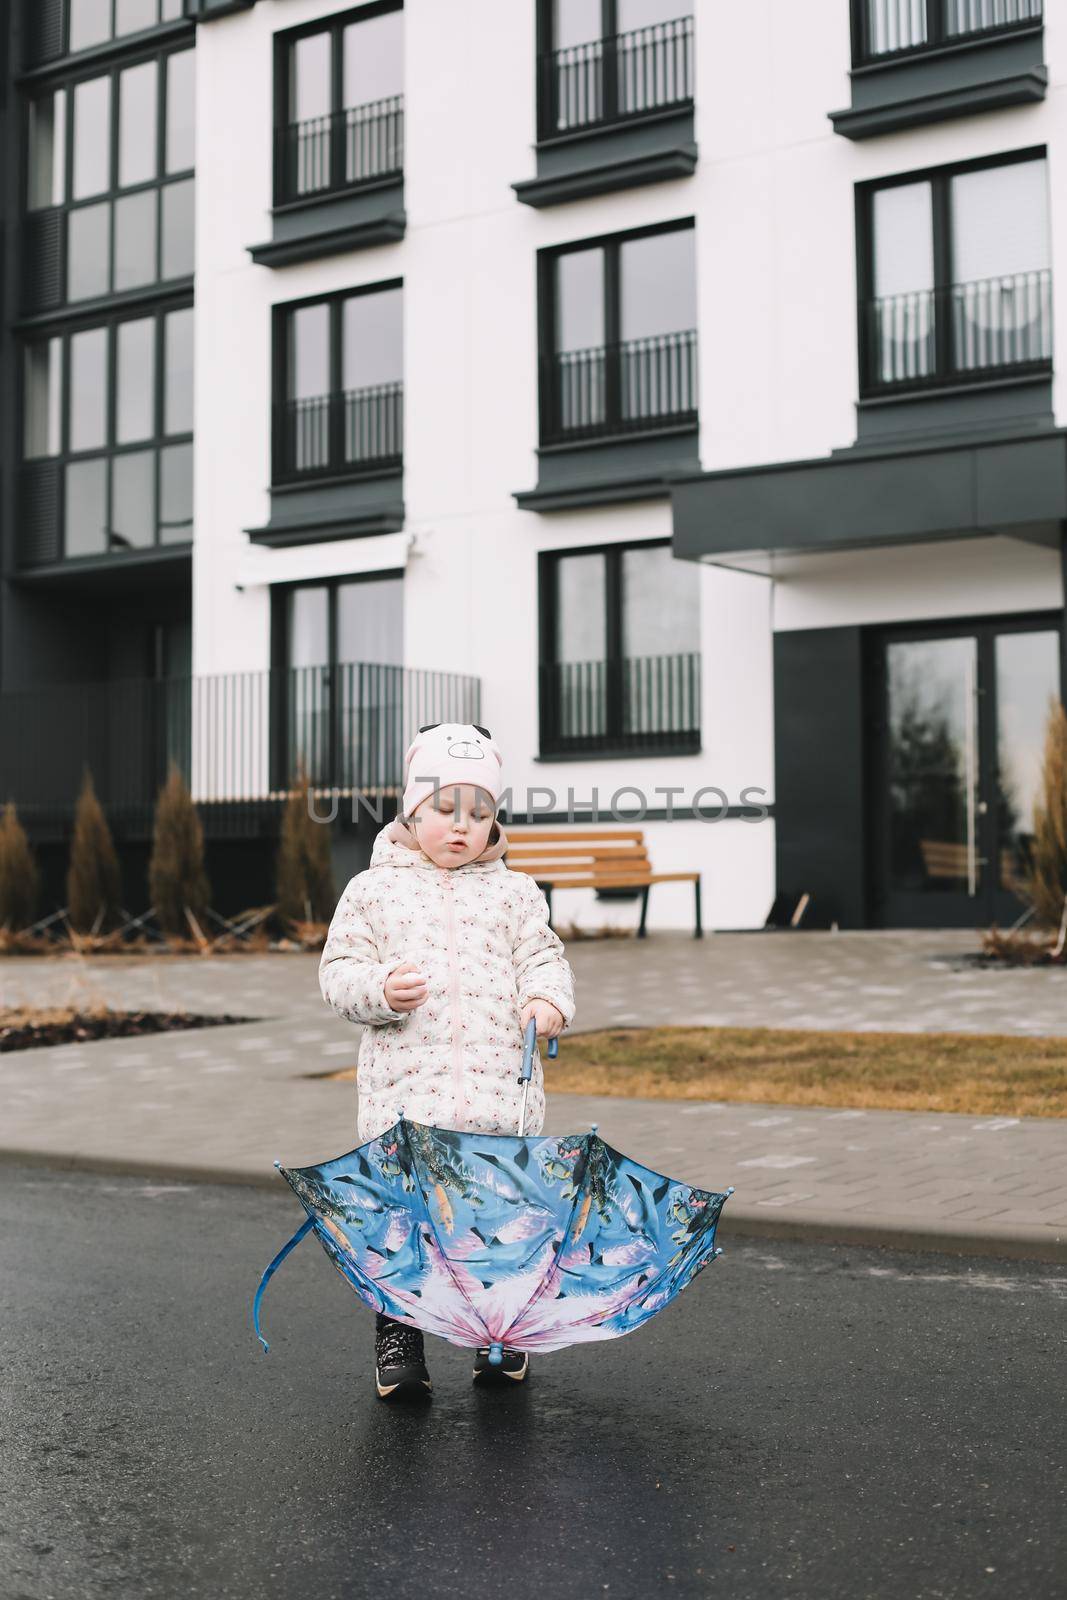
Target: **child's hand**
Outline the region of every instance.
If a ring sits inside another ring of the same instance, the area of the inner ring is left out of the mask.
[[[406,962],[397,967],[387,978],[384,988],[385,1002],[395,1011],[410,1012],[426,1002],[428,998],[428,988],[424,975],[410,962]]]
[[[563,1016],[556,1006],[544,999],[534,998],[522,1008],[520,1020],[523,1033],[531,1016],[536,1019],[536,1037],[554,1038],[562,1031],[564,1024]]]

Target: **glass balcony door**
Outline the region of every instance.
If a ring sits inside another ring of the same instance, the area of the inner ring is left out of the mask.
[[[1039,795],[1043,745],[1049,704],[1060,692],[1060,633],[1054,624],[1002,622],[933,631],[888,634],[880,641],[877,669],[880,709],[872,824],[879,870],[880,922],[890,926],[981,926],[1014,921],[1024,907],[1018,891],[1034,826],[1034,807]]]
[[[344,789],[371,788],[402,766],[404,697],[402,577],[386,577],[303,585],[290,590],[286,598],[285,749],[282,780],[288,782],[302,769],[313,784]]]

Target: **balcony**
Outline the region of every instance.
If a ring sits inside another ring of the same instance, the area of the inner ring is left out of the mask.
[[[829,114],[835,131],[853,140],[1007,106],[1038,102],[1047,93],[1048,75],[1043,56],[1043,0],[852,0],[852,106]]]
[[[277,203],[282,204],[312,197],[323,197],[398,179],[403,172],[404,136],[403,97],[397,96],[289,125],[277,131],[276,163]]]
[[[317,475],[345,475],[399,470],[403,461],[403,384],[397,382],[288,402],[277,411],[278,453],[274,478],[279,483],[312,478]]]
[[[975,43],[1040,26],[1043,20],[1043,0],[859,0],[854,6],[854,64],[880,62],[963,43]]]
[[[541,369],[542,445],[599,440],[669,429],[688,429],[697,426],[697,332],[686,331],[584,350],[561,352],[543,359]]]
[[[860,306],[862,348],[861,393],[865,398],[920,391],[949,386],[969,386],[1012,377],[1036,377],[1052,372],[1052,274],[1047,269],[870,300]]]
[[[5,788],[33,832],[62,832],[68,827],[86,764],[115,830],[124,837],[145,837],[150,830],[154,800],[172,761],[185,774],[209,835],[261,832],[263,815],[276,812],[298,767],[302,765],[316,788],[348,797],[402,794],[404,752],[419,725],[432,721],[480,721],[480,684],[478,678],[371,663],[346,663],[335,666],[158,680],[141,679],[48,686],[0,694],[0,746],[5,752]]]
[[[272,238],[248,249],[255,263],[275,268],[401,240],[406,230],[403,177],[405,113],[403,96],[398,95],[279,127],[275,135]]]
[[[701,658],[698,652],[671,655],[543,664],[540,669],[540,751],[542,758],[571,759],[642,754],[689,754],[700,750],[701,707],[700,692]]]
[[[538,135],[543,140],[565,133],[595,128],[693,105],[693,17],[686,17],[544,54],[538,59]]]
[[[538,208],[692,174],[698,154],[694,139],[694,18],[687,16],[542,54],[537,61],[537,176],[512,185],[520,201]]]

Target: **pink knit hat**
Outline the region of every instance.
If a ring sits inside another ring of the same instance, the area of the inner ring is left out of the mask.
[[[405,787],[403,797],[403,814],[410,818],[420,803],[440,789],[461,785],[475,785],[489,794],[495,805],[502,793],[502,755],[486,728],[480,726],[451,723],[438,723],[421,727],[405,754]]]

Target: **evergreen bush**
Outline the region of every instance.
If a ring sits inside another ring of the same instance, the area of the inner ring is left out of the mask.
[[[310,811],[310,787],[306,772],[300,770],[283,814],[276,868],[276,895],[279,914],[292,922],[328,922],[333,914],[336,898],[332,876],[330,827],[326,822],[316,822]]]
[[[117,918],[121,895],[121,878],[117,856],[109,827],[97,796],[90,771],[86,767],[76,809],[67,880],[67,903],[69,920],[75,930],[82,933],[100,930]]]
[[[9,801],[0,815],[0,927],[15,933],[25,929],[33,920],[38,898],[39,876],[27,836],[18,818],[15,804]]]
[[[1059,928],[1067,895],[1067,718],[1062,703],[1056,701],[1051,706],[1046,729],[1040,790],[1034,812],[1034,832],[1028,867],[1021,883],[1022,892],[1035,910],[1035,919],[1042,927]]]
[[[203,833],[200,818],[187,786],[177,766],[172,765],[166,782],[158,796],[155,811],[152,848],[148,872],[150,900],[163,931],[171,936],[188,936],[192,933],[187,912],[201,925],[211,898],[211,891],[205,868]]]

